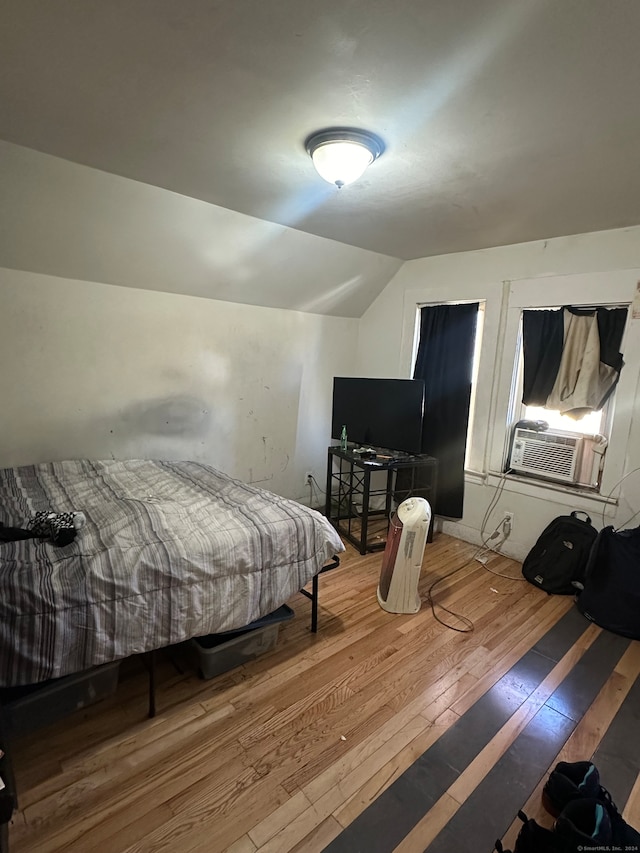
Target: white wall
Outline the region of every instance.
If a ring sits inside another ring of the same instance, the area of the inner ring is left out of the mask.
[[[0,466],[77,457],[162,457],[200,459],[244,480],[259,483],[287,496],[310,500],[303,473],[311,469],[324,484],[333,374],[352,371],[356,353],[359,315],[399,268],[401,261],[265,221],[161,189],[0,141],[0,356]]]
[[[467,476],[464,516],[460,523],[444,522],[444,529],[472,542],[480,542],[481,519],[502,481],[499,476],[501,456],[508,438],[506,419],[515,343],[514,320],[522,304],[590,304],[594,302],[631,301],[640,275],[640,227],[636,227],[417,260],[406,263],[361,319],[356,373],[371,376],[409,376],[417,303],[486,299],[486,314],[478,384],[478,396],[470,466],[477,474]],[[507,483],[486,527],[490,533],[504,508],[515,512],[514,529],[504,551],[522,559],[549,520],[575,508],[586,508],[598,528],[605,523],[622,524],[640,508],[640,472],[630,475],[614,494],[620,498],[614,505],[560,488]],[[624,342],[626,364],[615,399],[617,432],[607,455],[603,493],[640,463],[640,430],[638,378],[640,367],[640,320],[629,320]]]
[[[67,458],[187,458],[206,462],[244,480],[254,482],[286,496],[308,499],[303,472],[312,470],[323,484],[330,431],[332,376],[350,370],[357,356],[357,320],[245,305],[0,269],[0,467]]]

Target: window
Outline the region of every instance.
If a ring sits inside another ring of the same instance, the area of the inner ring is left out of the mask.
[[[478,398],[478,421],[484,421],[486,389],[495,389],[494,404],[487,419],[488,473],[500,476],[508,470],[516,422],[524,417],[523,401],[522,326],[523,314],[559,310],[560,306],[578,306],[584,310],[622,308],[624,323],[623,337],[615,354],[624,353],[624,364],[614,391],[606,402],[599,434],[606,437],[606,452],[603,460],[597,458],[605,448],[595,437],[578,438],[583,450],[583,460],[589,461],[590,453],[595,450],[594,463],[602,462],[598,485],[585,491],[580,483],[549,481],[519,472],[509,480],[508,487],[521,494],[542,499],[549,490],[569,491],[568,495],[548,495],[554,500],[580,500],[582,505],[613,519],[615,501],[624,490],[617,491],[621,478],[634,466],[633,418],[637,408],[637,386],[640,361],[640,326],[633,322],[629,296],[636,293],[640,269],[634,269],[519,279],[503,283],[503,336],[494,325],[494,301],[488,300],[483,359],[480,366],[481,393]],[[485,369],[490,360],[485,357],[494,342],[494,328],[497,339],[496,349],[500,354],[499,361],[492,364],[494,385],[490,385],[492,374]],[[526,403],[544,406],[547,400],[526,397]],[[547,430],[547,437],[552,439],[556,426]],[[479,446],[477,423],[473,443]],[[569,493],[575,489],[581,492],[580,498]],[[564,433],[569,442],[576,434]],[[586,424],[576,422],[573,426],[581,429]],[[605,336],[605,349],[611,354]],[[527,389],[531,387],[527,375]]]
[[[521,419],[534,421],[539,420],[546,421],[551,429],[555,429],[589,435],[603,434],[606,428],[606,407],[596,412],[592,412],[579,419],[575,419],[563,414],[556,410],[550,410],[543,407],[522,405]]]
[[[577,309],[542,308],[522,311],[510,406],[506,469],[519,475],[532,476],[582,487],[597,488],[601,477],[605,452],[613,421],[613,395],[622,364],[622,357],[619,351],[626,317],[626,308],[603,308]],[[546,422],[548,427],[538,430],[520,422]],[[593,399],[604,401],[598,410],[591,409]],[[527,345],[528,372],[525,376],[524,352]],[[566,400],[564,413],[553,406]],[[573,413],[584,411],[581,417],[573,417],[567,410]],[[577,326],[580,333],[572,338]],[[545,397],[552,405],[544,405]]]

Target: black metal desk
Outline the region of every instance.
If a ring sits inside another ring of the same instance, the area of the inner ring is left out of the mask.
[[[343,451],[339,446],[328,447],[325,514],[341,535],[357,548],[361,554],[385,548],[386,542],[369,542],[369,521],[372,516],[385,516],[387,520],[386,531],[389,522],[394,498],[399,503],[410,496],[424,496],[433,507],[437,486],[437,460],[432,457],[423,455],[413,456],[381,450],[376,459],[364,459],[353,452],[353,447]],[[386,476],[378,478],[380,483],[372,486],[371,475],[379,472],[385,472]],[[433,514],[429,530],[428,541],[432,542]],[[384,507],[372,508],[371,504],[383,501]]]

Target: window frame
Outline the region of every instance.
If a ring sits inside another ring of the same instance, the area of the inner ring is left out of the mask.
[[[512,381],[512,395],[509,403],[508,428],[512,428],[518,420],[527,419],[527,408],[532,408],[522,402],[524,362],[523,351],[522,322],[522,311],[527,310],[557,310],[563,306],[545,306],[544,308],[534,309],[522,309],[520,320],[516,354],[514,360],[514,377]],[[602,408],[603,417],[601,421],[601,431],[597,433],[585,432],[579,428],[579,422],[576,422],[576,430],[569,427],[557,427],[576,434],[591,435],[602,434],[609,440],[611,433],[614,418],[616,390],[615,388]],[[609,307],[626,308],[626,305],[617,304],[613,305],[605,304],[591,307]]]
[[[508,294],[503,307],[501,356],[495,370],[498,374],[494,416],[489,425],[490,433],[489,461],[486,476],[490,482],[497,477],[503,480],[510,433],[509,406],[512,398],[516,356],[522,310],[548,307],[550,302],[589,308],[594,305],[631,307],[640,270],[628,269],[609,272],[549,276],[505,282]],[[616,489],[624,470],[632,418],[632,409],[623,402],[635,399],[637,366],[640,362],[640,336],[632,330],[632,317],[629,313],[621,346],[626,367],[622,372],[616,390],[616,395],[619,405],[613,417],[599,494],[562,483],[538,480],[524,476],[507,475],[518,489],[541,497],[545,494],[562,493],[575,495],[572,501],[579,501],[582,494],[584,506],[616,502]]]

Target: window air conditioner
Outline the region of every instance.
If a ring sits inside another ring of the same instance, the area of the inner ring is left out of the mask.
[[[598,485],[607,439],[602,435],[590,436],[557,430],[538,431],[515,426],[509,460],[509,468],[513,471],[554,481],[594,487]]]

